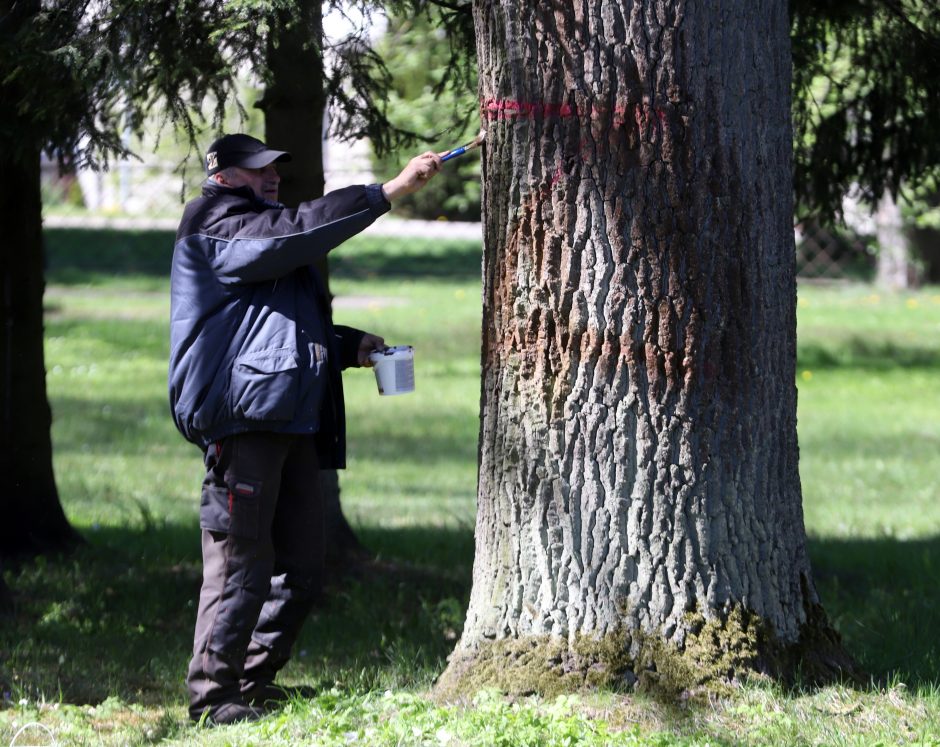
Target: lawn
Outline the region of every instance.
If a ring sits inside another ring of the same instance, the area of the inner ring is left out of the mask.
[[[472,242],[394,244],[363,238],[340,249],[332,266],[337,320],[382,334],[389,343],[415,345],[417,389],[411,396],[380,398],[370,371],[346,374],[351,464],[342,478],[345,513],[380,561],[367,571],[336,580],[325,604],[311,615],[285,680],[315,684],[322,694],[253,725],[202,732],[186,722],[182,679],[189,654],[199,573],[197,516],[200,454],[177,435],[168,416],[166,390],[169,234],[50,230],[46,302],[47,380],[54,413],[55,472],[66,513],[89,543],[68,559],[38,559],[6,578],[18,593],[19,611],[0,631],[0,743],[48,744],[51,734],[59,744],[659,744],[940,744],[940,612],[936,590],[940,581],[940,297],[940,289],[880,296],[866,286],[799,288],[799,422],[805,515],[816,579],[824,605],[852,651],[871,676],[870,687],[787,691],[750,684],[733,697],[705,704],[666,703],[640,695],[586,693],[545,702],[536,698],[508,701],[488,691],[463,706],[437,704],[424,697],[458,636],[467,602],[472,562],[479,395],[480,251]]]

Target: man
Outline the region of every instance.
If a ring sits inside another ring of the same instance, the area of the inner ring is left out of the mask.
[[[188,672],[191,717],[214,725],[254,719],[264,714],[264,704],[286,697],[274,684],[275,673],[285,664],[313,600],[323,560],[323,520],[317,469],[345,466],[345,428],[341,368],[368,365],[368,354],[385,346],[382,337],[332,324],[328,298],[313,263],[389,210],[392,202],[421,188],[440,169],[441,159],[431,152],[414,158],[399,175],[384,185],[352,186],[291,209],[277,202],[279,178],[276,163],[290,160],[290,156],[242,133],[220,137],[208,148],[203,195],[187,204],[177,235],[171,273],[171,342],[169,385],[172,414],[181,433],[204,450],[206,473],[202,488],[200,516],[204,573],[195,629],[194,653]]]

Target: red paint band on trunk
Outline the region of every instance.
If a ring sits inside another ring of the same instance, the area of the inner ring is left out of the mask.
[[[578,108],[566,103],[544,102],[527,102],[504,99],[490,99],[482,101],[482,108],[485,116],[489,119],[500,119],[519,118],[536,119],[555,116],[560,117],[579,116]]]
[[[616,123],[622,124],[628,116],[635,120],[641,126],[649,123],[655,119],[661,124],[666,121],[666,110],[662,107],[655,107],[648,104],[637,103],[630,105],[616,105],[611,107],[594,104],[587,107],[579,107],[568,103],[556,102],[518,101],[507,99],[486,99],[481,102],[481,114],[488,120],[563,118],[576,117],[586,117],[592,119],[599,119],[612,116]]]

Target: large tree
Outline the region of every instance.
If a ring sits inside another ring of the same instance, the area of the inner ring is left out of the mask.
[[[810,674],[849,666],[818,603],[805,544],[796,430],[795,311],[789,21],[783,0],[731,0],[719,6],[675,0],[648,2],[479,0],[475,5],[482,114],[488,131],[484,160],[484,301],[479,485],[473,586],[465,629],[439,686],[445,693],[490,682],[515,692],[641,680],[676,689],[759,670],[781,674],[798,660]]]
[[[86,2],[67,0],[51,5],[40,0],[3,0],[0,4],[0,172],[3,178],[0,218],[5,225],[0,256],[0,286],[4,300],[0,309],[0,369],[3,373],[2,395],[3,425],[0,437],[0,465],[7,485],[0,498],[4,520],[0,526],[0,558],[10,558],[66,548],[80,540],[61,510],[52,469],[50,431],[51,415],[46,395],[42,329],[43,265],[39,156],[43,150],[64,160],[92,161],[123,151],[118,132],[125,126],[137,126],[153,98],[163,96],[176,117],[185,109],[184,98],[192,94],[199,102],[210,92],[222,106],[231,92],[230,77],[210,35],[219,33],[209,14],[174,19],[172,13],[163,25],[151,23],[149,5],[128,0],[93,8]]]
[[[79,538],[66,519],[59,502],[51,469],[51,413],[46,396],[42,325],[43,261],[41,252],[34,250],[41,242],[41,202],[39,192],[39,150],[35,148],[30,159],[20,159],[0,141],[0,209],[8,216],[3,249],[0,253],[0,290],[4,325],[0,325],[0,370],[2,374],[2,432],[0,436],[0,468],[8,478],[0,503],[4,519],[0,524],[0,559],[67,547],[78,542]],[[12,608],[9,594],[0,575],[0,612]]]

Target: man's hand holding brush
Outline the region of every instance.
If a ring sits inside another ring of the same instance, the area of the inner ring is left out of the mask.
[[[438,173],[441,167],[442,161],[439,155],[429,151],[413,158],[397,176],[383,185],[383,191],[390,204],[397,199],[416,192],[423,188],[432,177]]]
[[[461,155],[481,145],[487,132],[481,129],[478,135],[470,142],[460,147],[437,154],[429,151],[414,158],[409,162],[399,175],[383,185],[383,192],[390,203],[401,197],[417,192],[426,185],[429,180],[440,171],[441,167],[444,162]]]

